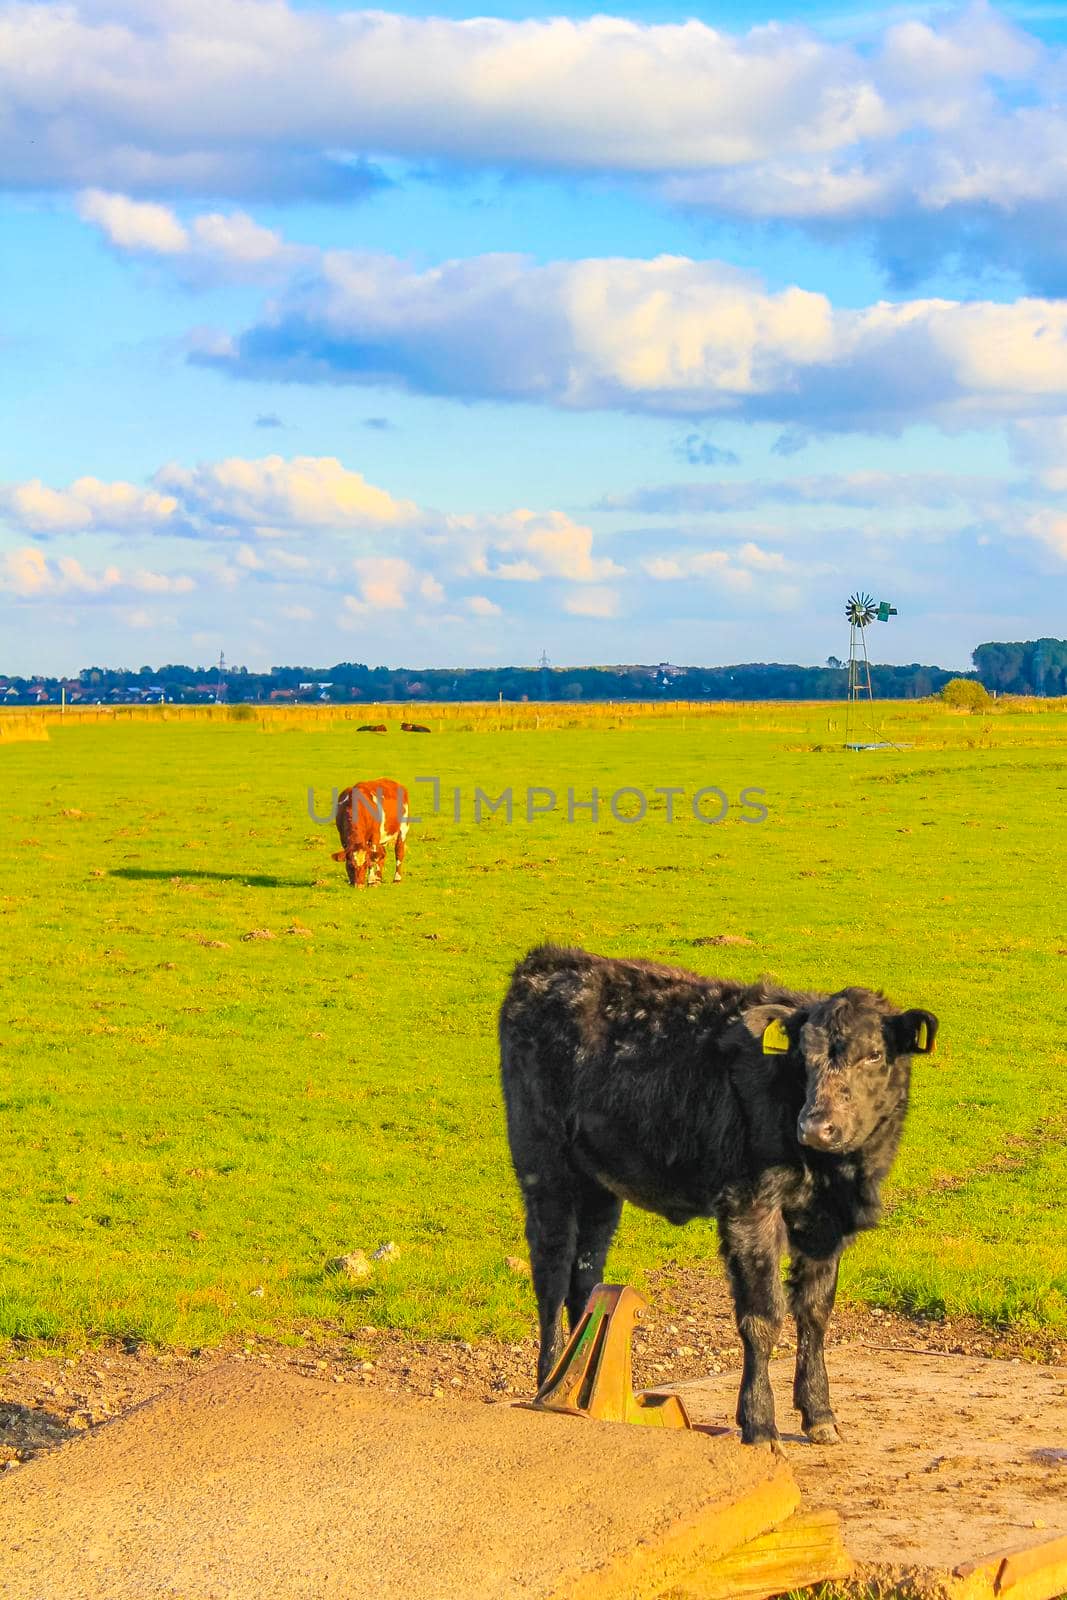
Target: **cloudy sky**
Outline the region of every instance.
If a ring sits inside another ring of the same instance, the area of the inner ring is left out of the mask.
[[[355,660],[411,665],[554,662],[820,660],[848,649],[842,602],[858,586],[896,603],[900,615],[871,638],[878,659],[966,665],[977,642],[1067,631],[1067,4],[857,7],[629,2],[611,12],[506,0],[473,18],[459,0],[425,11],[359,11],[325,0],[0,0],[0,339],[5,419],[0,434],[0,671],[230,659],[253,667]]]

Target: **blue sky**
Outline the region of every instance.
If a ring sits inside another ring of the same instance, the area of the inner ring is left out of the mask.
[[[57,671],[182,660],[325,664],[341,659],[421,665],[554,662],[820,660],[843,650],[843,600],[857,585],[894,601],[900,613],[875,641],[880,658],[964,666],[979,641],[1067,633],[1067,6],[717,8],[508,6],[371,12],[303,0],[26,0],[0,7],[0,332],[6,424],[0,435],[0,669]]]

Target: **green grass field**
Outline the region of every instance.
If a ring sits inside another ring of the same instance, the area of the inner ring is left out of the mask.
[[[361,739],[342,721],[268,734],[258,722],[53,724],[48,742],[3,744],[0,904],[0,1336],[75,1343],[110,1335],[191,1346],[250,1331],[295,1338],[314,1323],[393,1325],[434,1335],[515,1337],[532,1329],[532,1291],[503,1261],[523,1251],[520,1199],[510,1173],[496,1073],[495,1014],[512,963],[542,938],[749,977],[767,971],[796,986],[883,985],[899,1003],[934,1009],[943,1026],[937,1054],[916,1060],[913,1105],[883,1227],[848,1253],[842,1296],[1036,1327],[1067,1327],[1067,1073],[1062,853],[1067,711],[1063,703],[984,716],[954,715],[935,705],[882,707],[883,729],[909,748],[843,753],[841,708],[770,706],[650,719],[603,713],[576,727],[510,728],[510,720],[438,723],[431,738]],[[331,785],[384,774],[407,781],[426,822],[412,829],[405,884],[354,894],[330,856],[337,836],[307,817],[308,785],[325,811]],[[715,1261],[711,1224],[678,1229],[627,1209],[609,1271],[634,1282],[663,1260]],[[564,818],[568,785],[583,802],[595,784],[603,797],[628,784],[653,798],[644,822]],[[388,1240],[401,1254],[361,1284],[325,1272],[329,1258]],[[704,785],[719,785],[736,803],[722,825],[695,822],[687,798]],[[521,814],[473,822],[474,789],[513,786]],[[555,789],[565,809],[527,824],[520,806],[528,784]],[[739,820],[742,788],[763,788],[769,816],[759,825]],[[430,773],[447,791],[442,815],[427,817]],[[656,785],[685,788],[672,824]],[[695,943],[722,933],[753,941],[726,949]],[[451,819],[451,787],[460,787],[462,820]]]

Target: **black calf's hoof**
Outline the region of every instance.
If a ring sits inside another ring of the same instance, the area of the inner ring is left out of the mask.
[[[831,1421],[821,1421],[804,1430],[811,1444],[822,1446],[836,1445],[842,1443],[842,1437],[835,1423]]]

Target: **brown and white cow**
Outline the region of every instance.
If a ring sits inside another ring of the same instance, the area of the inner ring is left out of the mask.
[[[409,814],[408,794],[404,787],[392,779],[382,778],[354,784],[340,793],[335,819],[342,846],[331,858],[345,863],[350,887],[379,884],[382,880],[387,845],[393,844],[395,859],[394,883],[401,881]]]

